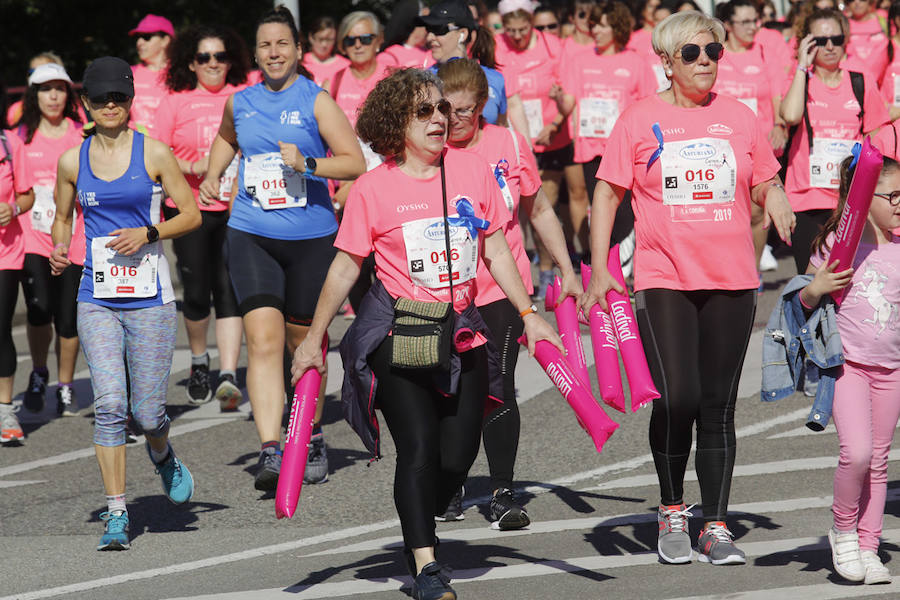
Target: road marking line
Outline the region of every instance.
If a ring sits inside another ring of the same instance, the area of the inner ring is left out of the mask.
[[[16,481],[0,481],[0,489],[4,488],[17,487],[32,484],[46,483],[46,480],[20,480]]]
[[[728,600],[796,600],[800,598],[814,598],[818,600],[833,600],[856,597],[892,594],[896,597],[900,596],[900,582],[895,581],[886,585],[858,585],[854,586],[829,584],[821,584],[806,586],[786,587],[743,592],[732,592],[727,594]],[[720,600],[724,597],[721,593],[715,595],[687,597],[673,600]]]

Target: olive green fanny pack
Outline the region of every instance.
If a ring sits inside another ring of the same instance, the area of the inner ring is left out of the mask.
[[[448,368],[452,345],[455,314],[450,303],[418,301],[400,297],[395,303],[392,333],[392,343],[391,366],[412,369]]]

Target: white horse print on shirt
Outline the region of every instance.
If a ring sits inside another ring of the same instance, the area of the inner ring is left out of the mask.
[[[863,281],[855,286],[854,296],[865,298],[874,310],[872,319],[863,319],[863,323],[872,323],[876,331],[875,334],[877,338],[886,328],[895,329],[897,318],[897,307],[886,299],[882,292],[889,278],[870,266],[863,273]]]

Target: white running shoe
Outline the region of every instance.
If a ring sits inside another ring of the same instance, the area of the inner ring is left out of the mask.
[[[771,246],[767,244],[764,246],[759,263],[759,270],[763,272],[777,270],[778,264],[777,260],[773,255]]]
[[[866,569],[861,558],[857,532],[839,532],[832,528],[828,531],[828,537],[832,552],[833,563],[836,573],[848,581],[861,582],[866,579]]]

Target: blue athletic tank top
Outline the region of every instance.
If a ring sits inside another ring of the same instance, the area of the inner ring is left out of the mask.
[[[488,84],[488,98],[483,109],[482,114],[486,121],[491,124],[496,124],[500,114],[507,114],[507,98],[505,88],[505,81],[503,76],[499,71],[482,65],[481,67],[486,77]],[[428,68],[436,75],[439,65],[435,64]]]
[[[144,227],[159,223],[163,188],[149,177],[144,160],[144,135],[134,130],[133,135],[130,163],[125,173],[115,181],[105,181],[94,176],[90,163],[89,150],[94,136],[89,137],[81,144],[79,156],[79,169],[76,185],[77,199],[83,210],[86,240],[86,255],[77,300],[114,308],[124,308],[131,309],[158,306],[175,300],[168,265],[160,243],[156,242],[158,251],[157,292],[155,296],[146,298],[94,298],[95,273],[93,267],[92,244],[94,238],[109,236],[112,231],[122,228]],[[98,273],[99,278],[107,276],[103,273]]]
[[[233,106],[234,120],[238,143],[242,155],[238,174],[239,184],[228,226],[249,233],[274,239],[295,240],[321,238],[337,232],[337,223],[325,180],[314,176],[305,177],[307,189],[307,205],[265,211],[248,191],[245,182],[246,160],[255,155],[280,152],[278,141],[296,144],[303,156],[319,159],[326,156],[326,145],[319,132],[319,127],[314,115],[314,102],[322,88],[300,75],[288,88],[277,92],[270,91],[262,82],[234,94]]]

